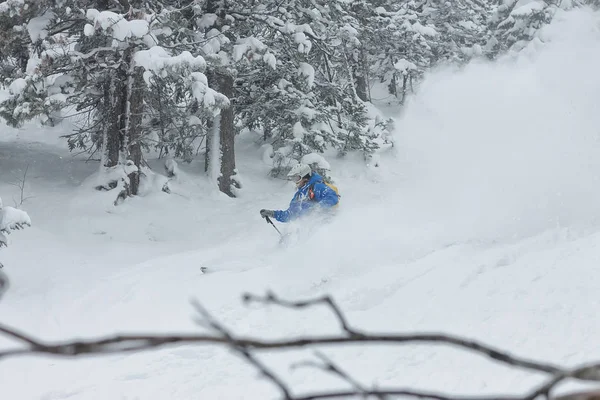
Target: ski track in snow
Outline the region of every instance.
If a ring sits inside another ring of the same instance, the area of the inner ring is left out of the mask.
[[[131,332],[199,332],[189,300],[195,297],[233,332],[265,338],[337,332],[338,325],[328,310],[292,311],[273,307],[243,306],[240,295],[245,292],[261,294],[270,289],[289,300],[332,294],[355,327],[375,331],[436,331],[465,335],[522,356],[571,365],[600,358],[600,350],[594,345],[599,329],[600,249],[597,128],[600,124],[598,102],[600,56],[588,50],[598,43],[598,15],[578,10],[548,30],[548,50],[512,65],[473,65],[461,73],[435,72],[405,113],[398,128],[396,149],[381,155],[380,167],[363,167],[359,158],[347,160],[328,159],[342,196],[338,218],[329,224],[301,229],[289,247],[278,246],[278,233],[258,216],[260,208],[286,208],[294,189],[290,183],[269,179],[259,140],[245,134],[235,143],[244,187],[240,198],[233,200],[216,192],[206,177],[200,176],[201,162],[180,166],[182,182],[173,185],[174,195],[155,192],[112,208],[115,192],[97,193],[84,184],[98,166],[57,147],[57,141],[34,128],[8,130],[0,143],[0,194],[8,206],[19,190],[10,184],[20,178],[29,161],[25,208],[34,226],[10,235],[10,246],[0,252],[12,285],[0,304],[0,321],[46,340],[92,337]],[[269,399],[278,396],[277,390],[228,349],[204,346],[175,346],[134,354],[68,359],[40,356],[9,359],[0,361],[0,391],[12,400],[189,399]],[[509,369],[480,357],[438,346],[404,346],[328,347],[323,351],[364,384],[392,385],[469,394],[519,394],[539,384],[543,376]],[[344,385],[329,375],[310,369],[289,370],[290,363],[312,358],[310,351],[260,354],[297,391]],[[581,74],[568,80],[557,79],[575,63]],[[16,345],[0,337],[0,349]],[[161,171],[161,162],[153,161],[154,170]],[[303,227],[277,225],[283,230]]]

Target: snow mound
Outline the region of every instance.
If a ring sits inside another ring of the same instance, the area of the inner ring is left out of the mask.
[[[9,231],[19,229],[21,225],[31,225],[31,219],[27,212],[13,207],[7,206],[2,207],[0,202],[0,231]]]

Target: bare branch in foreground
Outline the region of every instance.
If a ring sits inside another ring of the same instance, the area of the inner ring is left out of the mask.
[[[558,367],[508,355],[481,343],[449,335],[433,333],[424,333],[420,334],[366,334],[359,337],[335,336],[309,336],[293,339],[267,340],[239,337],[233,339],[233,344],[253,350],[285,349],[302,348],[317,345],[354,344],[361,343],[398,344],[429,343],[447,345],[458,347],[478,353],[505,364],[539,372],[555,374],[563,372]],[[165,336],[141,334],[137,335],[119,335],[102,339],[71,342],[63,342],[55,344],[46,344],[24,335],[21,340],[32,346],[23,349],[19,352],[11,352],[11,355],[42,353],[65,356],[137,351],[146,350],[173,344],[230,344],[227,338],[213,335],[169,335]],[[16,332],[13,328],[2,327],[1,331],[7,334]],[[0,358],[4,357],[6,352],[0,351]]]
[[[266,296],[258,296],[247,293],[243,295],[244,302],[256,302],[267,305],[271,304],[287,308],[298,309],[320,305],[326,305],[337,318],[344,332],[348,334],[350,338],[338,337],[339,342],[350,343],[365,341],[386,342],[397,344],[408,342],[416,343],[421,342],[443,344],[462,348],[488,357],[505,364],[539,372],[555,374],[562,370],[558,367],[550,364],[542,363],[511,356],[510,354],[495,349],[488,345],[466,339],[444,334],[419,334],[399,335],[371,334],[361,333],[350,327],[345,317],[339,307],[331,298],[327,296],[309,300],[292,302],[281,299],[269,291]],[[332,342],[326,343],[322,342],[312,344],[332,344]]]
[[[573,379],[587,381],[600,381],[600,363],[586,365],[568,370],[564,370],[559,373],[555,374],[544,384],[527,396],[526,395],[525,400],[533,400],[539,396],[550,397],[550,392],[559,384],[568,379]]]
[[[215,318],[199,303],[195,301],[194,306],[200,316],[198,323],[208,329],[210,333],[186,335],[119,335],[107,338],[76,341],[66,341],[52,344],[43,342],[9,327],[0,325],[0,333],[10,337],[22,343],[24,347],[0,352],[0,359],[22,355],[43,354],[71,357],[82,355],[122,353],[153,349],[174,344],[199,344],[222,345],[230,348],[242,357],[281,391],[284,400],[339,399],[357,397],[368,398],[374,396],[381,399],[394,396],[439,400],[533,400],[539,396],[549,397],[549,393],[560,383],[567,379],[600,382],[600,365],[593,364],[573,369],[566,369],[550,364],[514,356],[483,343],[456,336],[434,333],[385,334],[360,332],[351,327],[338,305],[329,297],[295,302],[283,300],[269,292],[266,296],[244,295],[244,301],[275,305],[293,309],[301,309],[324,305],[330,309],[338,321],[343,331],[339,334],[265,340],[248,337],[236,336]],[[252,353],[263,350],[285,350],[330,345],[359,344],[382,344],[395,345],[424,343],[449,346],[475,353],[509,366],[551,375],[549,380],[529,394],[518,396],[475,397],[446,395],[414,390],[393,388],[384,389],[366,388],[323,354],[318,353],[321,363],[312,362],[300,364],[316,367],[337,376],[351,385],[351,389],[300,395],[293,395],[288,385]]]
[[[564,395],[556,396],[555,395],[554,400],[600,400],[600,390],[590,390],[586,391],[572,392]]]

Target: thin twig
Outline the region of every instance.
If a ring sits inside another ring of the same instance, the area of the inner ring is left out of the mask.
[[[31,196],[25,197],[24,195],[24,191],[26,182],[26,178],[27,174],[30,164],[28,163],[25,169],[24,174],[22,179],[19,179],[18,183],[12,183],[12,185],[18,187],[20,190],[20,201],[18,205],[13,196],[13,200],[16,208],[17,208],[23,204],[25,200],[26,200],[32,197]]]
[[[44,345],[39,342],[26,335],[19,332],[14,329],[10,328],[0,325],[0,332],[8,336],[18,340],[24,342],[29,345],[33,348],[36,348]],[[0,280],[2,279],[0,276]]]
[[[354,389],[356,391],[366,397],[369,390],[362,385],[355,379],[346,372],[339,366],[337,365],[330,359],[321,352],[315,352],[316,356],[321,359],[321,363],[317,363],[310,361],[294,364],[292,368],[303,367],[301,366],[312,367],[317,368],[334,375],[340,378],[351,385]],[[382,400],[384,399],[384,395],[375,396]]]
[[[230,344],[231,348],[239,354],[250,364],[255,367],[258,371],[279,388],[283,395],[285,400],[292,400],[290,391],[286,384],[273,372],[263,363],[256,358],[253,354],[251,354],[247,347],[242,344],[238,344],[239,341],[235,339],[231,333],[220,323],[198,302],[194,301],[193,304],[196,309],[200,314],[204,322],[221,335]]]
[[[243,294],[243,299],[245,303],[255,302],[265,304],[272,304],[287,308],[300,309],[310,307],[317,305],[325,305],[329,307],[334,314],[341,327],[346,333],[352,337],[359,337],[364,335],[358,332],[350,327],[345,317],[340,309],[331,297],[327,296],[303,301],[289,301],[283,300],[271,292],[269,291],[266,296],[259,296],[248,293]]]

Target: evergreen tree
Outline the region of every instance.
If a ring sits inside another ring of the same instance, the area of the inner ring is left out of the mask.
[[[422,13],[426,3],[412,1],[408,2],[398,2],[383,0],[378,0],[365,4],[360,13],[363,27],[362,41],[369,52],[367,56],[371,67],[370,75],[381,82],[389,82],[389,92],[402,100],[409,88],[414,89],[414,82],[419,79],[428,68],[436,63],[436,47],[439,34],[435,26],[429,19],[427,13]]]
[[[429,23],[434,25],[439,34],[434,49],[435,64],[454,62],[462,63],[467,62],[474,56],[479,56],[483,54],[482,47],[485,43],[485,38],[489,36],[489,30],[487,26],[487,20],[490,9],[489,0],[457,0],[450,2],[446,0],[427,0],[423,6],[422,13],[427,19]]]
[[[172,36],[168,34],[170,10],[161,3],[146,3],[121,1],[115,10],[108,10],[109,2],[105,0],[96,2],[25,2],[20,5],[29,12],[28,26],[36,26],[42,30],[38,42],[32,46],[31,58],[36,65],[11,85],[13,96],[1,104],[0,114],[10,124],[16,126],[29,119],[40,117],[42,121],[55,123],[56,115],[65,112],[61,118],[69,118],[78,128],[66,137],[70,148],[82,148],[94,152],[101,151],[101,167],[105,176],[96,187],[109,190],[119,186],[119,198],[137,194],[143,167],[142,143],[146,133],[147,109],[147,84],[157,84],[151,79],[152,75],[180,74],[179,88],[188,91],[203,107],[214,109],[227,103],[227,99],[209,88],[202,72],[206,67],[206,60],[177,47],[168,47]],[[168,38],[165,48],[161,39]]]
[[[341,155],[360,150],[368,158],[386,139],[390,126],[372,106],[370,88],[376,82],[386,85],[401,105],[409,92],[415,92],[424,73],[434,66],[447,63],[463,64],[482,53],[492,58],[510,51],[520,51],[558,11],[597,2],[593,0],[547,2],[540,0],[413,0],[402,2],[387,0],[263,0],[146,0],[90,1],[10,0],[0,3],[0,82],[8,88],[11,96],[0,104],[0,116],[14,127],[33,119],[49,125],[67,122],[75,128],[64,135],[69,147],[100,154],[102,175],[96,187],[101,190],[118,189],[118,200],[137,194],[144,175],[150,173],[144,159],[150,153],[191,161],[204,150],[206,168],[216,180],[220,191],[234,197],[241,186],[235,159],[235,135],[242,130],[258,131],[273,147],[273,175],[284,173],[295,162],[332,149]]]
[[[519,52],[531,41],[535,39],[540,28],[550,23],[558,10],[567,10],[584,5],[586,1],[573,0],[552,2],[540,0],[495,0],[493,4],[493,11],[489,20],[490,28],[492,32],[485,46],[485,51],[490,59],[507,52]]]
[[[256,7],[233,13],[234,17],[249,22],[246,26],[270,51],[267,57],[268,67],[262,69],[249,62],[240,71],[236,86],[237,90],[239,125],[245,128],[261,130],[264,139],[272,142],[275,150],[273,154],[273,174],[277,175],[286,171],[289,166],[307,154],[324,152],[328,148],[336,149],[342,153],[354,150],[360,150],[368,154],[378,147],[376,140],[378,133],[368,123],[369,116],[363,99],[358,96],[355,84],[353,52],[357,42],[354,28],[347,22],[348,14],[347,5],[341,2],[311,1],[296,1],[285,2],[264,2]]]

